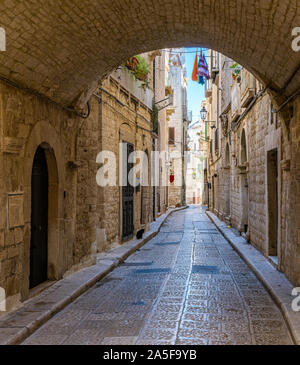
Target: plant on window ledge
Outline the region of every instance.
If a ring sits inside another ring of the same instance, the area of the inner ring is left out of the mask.
[[[142,87],[148,87],[148,75],[150,71],[150,67],[145,58],[139,55],[132,57],[128,60],[125,62],[124,66],[134,75],[136,79],[142,81],[143,83]]]
[[[239,82],[241,81],[241,72],[242,68],[238,63],[234,63],[230,68],[232,69],[232,74],[233,80],[237,80],[235,81]]]
[[[130,58],[126,61],[125,65],[129,70],[134,71],[135,71],[138,65],[138,61],[137,57],[132,57]]]
[[[139,56],[136,56],[138,60],[138,64],[136,70],[134,71],[135,77],[141,81],[147,81],[148,76],[150,69],[149,65],[145,59],[144,57],[137,55]]]

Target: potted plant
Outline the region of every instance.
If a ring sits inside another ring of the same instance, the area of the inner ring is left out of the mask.
[[[233,80],[237,80],[235,81],[240,82],[241,80],[241,74],[240,76],[242,68],[238,63],[234,63],[230,68],[232,69],[232,76]]]
[[[129,70],[134,71],[135,71],[138,65],[139,60],[138,62],[137,56],[136,58],[135,56],[130,58],[126,61],[125,65]]]
[[[145,58],[139,55],[136,57],[138,61],[137,67],[136,68],[134,72],[135,77],[139,80],[142,81],[147,81],[148,76],[150,69],[149,65],[145,59]]]

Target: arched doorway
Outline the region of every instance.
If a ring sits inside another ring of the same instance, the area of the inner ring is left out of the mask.
[[[122,172],[126,174],[122,177],[126,177],[126,185],[122,186],[122,239],[123,241],[127,240],[133,236],[134,228],[134,188],[127,179],[129,171],[133,168],[133,163],[129,161],[129,157],[132,152],[134,152],[134,145],[130,143],[123,141],[123,149],[121,159],[122,157],[122,163],[124,170]]]
[[[48,213],[47,236],[47,275],[46,280],[57,280],[61,278],[68,267],[65,253],[67,248],[64,242],[64,231],[63,227],[64,217],[64,199],[60,199],[68,193],[64,191],[65,176],[64,166],[65,164],[64,155],[62,152],[61,144],[59,136],[51,125],[51,124],[45,121],[41,121],[35,125],[28,139],[25,151],[25,155],[23,168],[24,180],[24,219],[26,223],[26,231],[24,239],[23,274],[21,288],[22,301],[27,299],[30,294],[30,274],[31,270],[30,265],[31,259],[30,254],[32,227],[31,223],[32,217],[32,176],[36,153],[41,149],[44,154],[43,162],[46,163],[48,175]]]
[[[230,197],[231,185],[231,181],[230,174],[231,176],[230,163],[230,151],[228,142],[226,146],[225,157],[225,176],[224,183],[225,181],[224,190],[224,211],[225,219],[230,219]]]
[[[30,264],[29,287],[32,288],[47,280],[48,276],[48,192],[49,188],[48,169],[45,151],[42,147],[39,146],[35,154],[32,168],[31,191],[31,230],[30,253]]]
[[[247,173],[248,169],[248,155],[246,137],[245,129],[243,128],[241,138],[241,149],[240,179],[241,209],[241,213],[240,231],[247,234],[248,230],[248,207],[249,203],[248,192],[248,177]]]
[[[142,173],[143,175],[141,181],[142,181],[141,192],[141,212],[140,216],[141,220],[140,221],[141,225],[147,225],[148,222],[149,224],[150,204],[150,199],[149,168],[149,155],[148,150],[145,150],[145,152],[143,164],[143,169]]]

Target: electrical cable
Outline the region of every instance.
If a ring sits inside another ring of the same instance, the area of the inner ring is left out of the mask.
[[[288,98],[285,102],[278,107],[278,109],[272,109],[272,113],[276,114],[280,112],[285,106],[299,94],[300,94],[300,89],[298,89],[295,93]]]
[[[137,123],[133,121],[128,118],[122,114],[122,113],[112,106],[107,102],[102,99],[100,95],[93,93],[94,96],[98,98],[98,100],[101,100],[101,104],[102,103],[106,105],[112,109],[112,110],[120,115],[126,120],[136,127],[151,133],[153,133],[153,131],[149,129],[147,129],[136,124]],[[148,122],[149,124],[149,122],[146,118],[142,117]]]
[[[6,84],[13,87],[26,92],[33,95],[45,100],[53,104],[54,104],[64,110],[75,114],[80,117],[85,119],[89,117],[90,113],[90,105],[88,101],[87,104],[88,110],[87,114],[83,114],[75,109],[73,108],[67,107],[55,101],[47,96],[27,87],[21,85],[2,76],[0,76],[0,80]]]

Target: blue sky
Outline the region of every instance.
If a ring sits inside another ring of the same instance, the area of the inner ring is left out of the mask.
[[[193,122],[194,122],[200,119],[201,102],[205,97],[205,91],[204,86],[192,81],[192,73],[194,64],[195,56],[197,48],[185,48],[185,52],[193,52],[191,53],[185,53],[186,61],[187,77],[189,78],[188,83],[187,90],[188,106],[188,110],[193,112]],[[200,52],[200,48],[198,48],[198,57]],[[207,50],[204,54],[207,55]],[[199,56],[198,60],[199,61]]]

